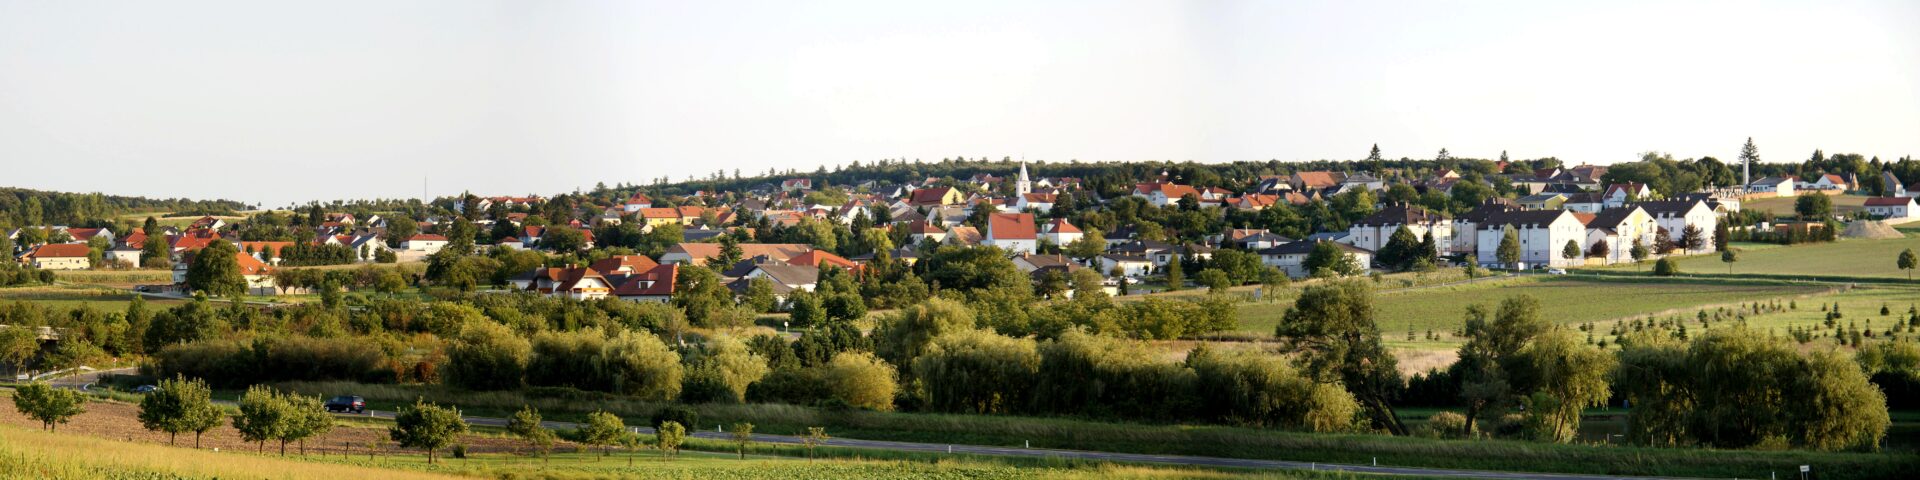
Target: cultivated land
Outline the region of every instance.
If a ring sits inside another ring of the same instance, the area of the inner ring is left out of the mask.
[[[1481,303],[1493,308],[1508,296],[1528,295],[1540,300],[1543,317],[1552,322],[1569,325],[1651,314],[1712,304],[1729,304],[1815,294],[1831,290],[1829,286],[1760,281],[1754,282],[1612,278],[1585,276],[1531,276],[1516,278],[1482,280],[1469,284],[1449,285],[1376,293],[1375,313],[1389,345],[1412,349],[1452,349],[1463,341],[1454,333],[1463,326],[1467,306]],[[1254,337],[1270,336],[1291,302],[1284,301],[1243,304],[1240,331]],[[1439,340],[1425,340],[1429,330],[1440,336]],[[1417,339],[1408,342],[1406,331],[1413,330]]]
[[[68,310],[84,305],[105,312],[124,312],[135,294],[128,291],[86,286],[57,284],[51,285],[0,288],[0,302],[26,301],[60,311]],[[175,300],[163,300],[149,299],[149,304],[154,307],[163,308],[179,302]]]

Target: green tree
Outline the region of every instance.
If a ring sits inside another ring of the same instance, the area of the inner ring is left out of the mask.
[[[612,338],[607,340],[597,359],[597,369],[604,375],[615,393],[636,396],[648,401],[666,401],[676,398],[680,393],[684,372],[680,356],[667,347],[657,336],[640,332],[622,331]]]
[[[1910,247],[1902,251],[1898,256],[1896,264],[1899,269],[1906,270],[1910,281],[1911,280],[1913,271],[1916,267],[1920,267],[1920,259]]]
[[[1695,225],[1687,224],[1682,231],[1682,238],[1680,244],[1682,248],[1689,252],[1701,251],[1706,248],[1707,244],[1704,230]]]
[[[1357,274],[1362,271],[1362,267],[1357,260],[1342,249],[1336,242],[1328,241],[1317,241],[1302,264],[1307,274],[1318,277],[1325,276],[1343,277]]]
[[[736,423],[731,426],[730,438],[737,446],[740,459],[745,459],[745,455],[747,450],[753,441],[752,434],[754,428],[754,424],[742,422],[743,423]]]
[[[1070,257],[1083,261],[1092,262],[1105,252],[1106,247],[1102,232],[1094,228],[1083,229],[1083,236],[1065,245],[1064,252]]]
[[[325,435],[333,428],[333,418],[324,408],[321,399],[316,396],[305,396],[289,392],[283,395],[283,401],[289,410],[286,427],[279,432],[278,440],[284,457],[286,444],[291,441],[299,444],[300,455],[305,455],[305,440]]]
[[[238,401],[238,414],[232,418],[232,426],[239,431],[244,441],[257,443],[257,451],[263,451],[265,441],[281,438],[283,432],[290,428],[297,414],[287,402],[270,388],[262,385],[251,386]]]
[[[806,434],[801,436],[804,445],[808,452],[810,462],[814,461],[814,451],[816,447],[831,438],[825,432],[825,427],[809,427]]]
[[[199,448],[201,435],[219,425],[224,416],[222,410],[211,402],[209,386],[202,380],[178,377],[159,381],[156,389],[141,398],[138,417],[144,428],[153,431],[161,431],[169,434],[169,445],[174,444],[176,436],[183,432],[193,432],[195,436],[194,448]]]
[[[776,307],[778,300],[774,290],[772,281],[766,277],[756,277],[749,280],[747,288],[743,298],[742,304],[746,305],[758,312],[772,312]]]
[[[414,219],[401,215],[390,219],[384,233],[383,238],[390,248],[400,248],[401,244],[419,233],[418,225]]]
[[[1654,274],[1658,276],[1674,276],[1680,273],[1678,262],[1671,258],[1661,258],[1656,263],[1654,269]]]
[[[39,351],[41,346],[37,334],[34,329],[23,326],[9,326],[0,330],[0,361],[10,366],[14,372],[23,371],[26,363]]]
[[[1516,385],[1526,385],[1532,392],[1522,399],[1527,408],[1527,424],[1536,439],[1560,443],[1571,442],[1579,425],[1581,409],[1601,405],[1610,395],[1608,377],[1615,365],[1614,357],[1574,339],[1572,333],[1564,330],[1552,330],[1537,337],[1517,353]]]
[[[1577,240],[1569,240],[1565,245],[1561,253],[1562,257],[1570,262],[1581,257],[1582,253],[1582,250]]]
[[[1167,287],[1169,291],[1183,290],[1185,281],[1179,256],[1176,255],[1174,259],[1168,263],[1164,270]]]
[[[1630,256],[1637,265],[1643,262],[1647,258],[1651,256],[1651,251],[1644,242],[1636,237],[1629,251]]]
[[[1739,260],[1737,251],[1732,249],[1727,249],[1722,251],[1721,257],[1721,261],[1727,264],[1730,276],[1733,272],[1733,264]]]
[[[1713,245],[1717,251],[1725,251],[1729,249],[1730,228],[1727,221],[1717,221],[1713,238]]]
[[[749,350],[746,344],[730,336],[721,335],[709,338],[696,355],[690,355],[692,365],[688,372],[689,383],[702,383],[711,385],[724,392],[724,398],[711,398],[702,400],[721,400],[737,403],[744,402],[748,387],[766,376],[769,371],[766,358]],[[683,390],[683,395],[691,390]]]
[[[536,454],[545,458],[551,450],[554,443],[554,433],[542,425],[542,418],[537,409],[530,406],[524,406],[509,419],[507,430],[512,434],[526,441]]]
[[[578,437],[583,444],[602,447],[603,458],[608,454],[606,447],[616,444],[625,434],[624,422],[617,416],[604,411],[594,411],[587,416],[587,421],[579,430]]]
[[[1832,206],[1831,199],[1826,195],[1814,193],[1816,194],[1799,195],[1795,201],[1795,212],[1801,220],[1812,221],[1818,221],[1830,217],[1832,212]]]
[[[1395,358],[1382,343],[1374,312],[1371,289],[1355,280],[1307,287],[1285,314],[1275,333],[1293,351],[1298,353],[1311,377],[1322,383],[1339,382],[1347,386],[1375,426],[1398,436],[1408,433],[1389,402],[1402,383]]]
[[[1224,293],[1231,287],[1231,283],[1226,273],[1220,270],[1210,268],[1199,271],[1196,275],[1196,280],[1198,284],[1208,287],[1210,293]]]
[[[237,259],[238,251],[230,242],[216,241],[196,253],[186,275],[186,284],[190,289],[218,297],[230,297],[242,295],[246,292],[247,284],[240,271]]]
[[[524,375],[532,354],[531,344],[526,337],[501,324],[490,321],[465,322],[458,339],[449,346],[445,366],[446,383],[471,390],[513,390],[524,385]]]
[[[1496,248],[1496,259],[1509,269],[1517,269],[1521,258],[1521,252],[1517,230],[1510,225],[1504,228],[1501,240]]]
[[[656,446],[662,451],[663,455],[675,455],[686,438],[686,428],[678,422],[668,421],[656,426]]]
[[[821,378],[829,398],[840,401],[851,407],[883,411],[892,411],[895,396],[899,389],[895,368],[866,352],[840,352],[823,368]]]
[[[43,430],[56,431],[57,425],[67,423],[72,417],[85,412],[86,397],[81,391],[55,388],[45,383],[35,381],[16,387],[13,396],[13,403],[18,412],[42,423]]]
[[[1387,241],[1380,249],[1377,256],[1380,263],[1396,270],[1408,270],[1416,260],[1426,258],[1427,254],[1422,252],[1420,240],[1414,236],[1409,228],[1396,228]]]
[[[404,448],[417,448],[427,451],[429,463],[433,463],[436,451],[449,445],[469,429],[457,408],[443,407],[417,400],[414,404],[408,407],[402,407],[395,416],[395,425],[389,428],[389,438]]]
[[[566,225],[548,227],[540,237],[539,245],[548,250],[555,252],[574,252],[587,248],[587,243],[584,232]]]

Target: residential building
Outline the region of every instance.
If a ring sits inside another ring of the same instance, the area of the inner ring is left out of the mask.
[[[1327,243],[1335,246],[1352,259],[1360,269],[1360,274],[1370,270],[1374,252],[1340,242],[1308,240],[1300,240],[1255,252],[1261,256],[1263,264],[1278,268],[1290,277],[1301,278],[1311,276],[1313,272],[1307,271],[1305,264],[1313,249],[1320,243]]]
[[[1109,275],[1118,270],[1120,276],[1137,278],[1149,275],[1153,270],[1154,266],[1151,260],[1141,256],[1118,254],[1104,254],[1099,257],[1100,268],[1103,275]]]
[[[1579,244],[1582,251],[1582,258],[1588,258],[1595,250],[1594,244],[1606,244],[1606,255],[1595,256],[1607,264],[1631,261],[1631,247],[1637,242],[1651,249],[1657,240],[1660,229],[1654,218],[1637,204],[1632,206],[1604,210],[1596,214],[1574,214],[1584,217],[1586,228],[1585,236]],[[1549,252],[1556,257],[1562,257],[1563,242]],[[1532,264],[1539,262],[1530,258],[1527,263]],[[1580,265],[1586,262],[1578,261]]]
[[[1586,226],[1575,213],[1565,210],[1511,210],[1488,214],[1484,221],[1475,223],[1476,247],[1474,251],[1478,262],[1483,265],[1511,268],[1516,267],[1511,265],[1501,265],[1497,253],[1506,229],[1511,228],[1515,230],[1520,241],[1520,261],[1528,266],[1541,265],[1564,267],[1574,262],[1561,257],[1562,248],[1570,241],[1581,244],[1586,237]]]
[[[1678,245],[1684,245],[1685,227],[1692,226],[1701,230],[1702,248],[1690,250],[1687,253],[1699,253],[1712,250],[1719,221],[1718,213],[1710,206],[1709,202],[1695,198],[1690,199],[1643,202],[1636,205],[1644,209],[1655,221],[1659,230],[1667,233],[1668,239]]]
[[[1780,197],[1796,196],[1795,187],[1796,176],[1770,176],[1752,182],[1746,185],[1746,191],[1753,193],[1772,193]]]
[[[1905,220],[1911,218],[1917,213],[1915,199],[1911,197],[1901,196],[1897,197],[1877,197],[1865,199],[1865,209],[1868,214],[1887,220]]]
[[[1610,184],[1602,195],[1603,208],[1619,208],[1629,203],[1651,199],[1652,192],[1648,186],[1638,183]]]
[[[1198,201],[1202,192],[1190,186],[1166,182],[1137,183],[1132,192],[1132,196],[1146,199],[1149,204],[1159,207],[1177,204],[1181,198],[1191,195]]]
[[[1534,210],[1546,210],[1561,209],[1568,198],[1566,194],[1551,192],[1545,192],[1522,197],[1517,200],[1523,209]]]
[[[659,259],[659,263],[682,263],[697,266],[704,265],[709,258],[719,258],[721,245],[717,243],[680,243],[668,248]],[[741,258],[750,258],[758,256],[764,256],[780,262],[784,262],[813,250],[811,246],[803,244],[777,244],[743,243],[738,245],[742,252]]]
[[[93,268],[89,255],[92,249],[86,244],[67,243],[41,245],[35,248],[22,259],[35,268],[50,270],[81,270]]]
[[[1038,236],[1033,214],[1027,213],[995,213],[990,215],[982,244],[998,247],[1012,254],[1035,252],[1038,246]]]
[[[1038,234],[1039,239],[1061,247],[1079,240],[1084,236],[1083,232],[1065,219],[1053,219],[1039,226],[1040,230]]]
[[[1384,247],[1393,234],[1401,228],[1407,228],[1417,241],[1430,233],[1434,235],[1436,248],[1442,254],[1449,253],[1453,234],[1452,222],[1443,216],[1419,206],[1404,204],[1390,204],[1351,225],[1345,243],[1370,251],[1377,251]]]
[[[618,286],[613,289],[612,295],[623,300],[633,301],[667,303],[675,292],[678,271],[680,264],[670,263],[662,265],[655,265],[649,268],[620,276],[609,276]]]
[[[604,298],[611,294],[614,288],[612,283],[605,276],[590,267],[538,267],[524,274],[509,279],[509,283],[516,289],[530,291],[547,296],[583,300]]]
[[[445,236],[434,234],[417,234],[402,243],[402,248],[409,251],[416,251],[431,254],[436,253],[448,244],[448,240]]]

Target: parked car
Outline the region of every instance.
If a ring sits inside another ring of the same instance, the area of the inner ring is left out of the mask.
[[[363,398],[358,396],[337,396],[331,398],[324,403],[324,409],[329,412],[365,413],[365,402]]]
[[[131,390],[135,393],[139,393],[143,394],[147,393],[151,393],[157,390],[157,385],[141,385]]]
[[[1565,275],[1568,273],[1566,270],[1559,268],[1552,268],[1547,270],[1547,274],[1558,275]]]

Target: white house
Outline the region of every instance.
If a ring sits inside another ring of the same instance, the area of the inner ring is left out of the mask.
[[[1516,206],[1492,202],[1477,206],[1472,210],[1453,219],[1451,229],[1453,233],[1452,245],[1450,252],[1456,254],[1478,254],[1480,230],[1479,226],[1484,224],[1494,215],[1510,211],[1517,210]],[[1485,257],[1481,257],[1481,261],[1485,261]]]
[[[1476,226],[1476,258],[1481,265],[1511,267],[1507,265],[1501,265],[1497,253],[1506,229],[1511,228],[1515,230],[1520,241],[1520,261],[1530,266],[1544,264],[1554,266],[1566,266],[1573,262],[1561,257],[1562,248],[1570,241],[1581,243],[1587,236],[1586,225],[1572,212],[1565,210],[1518,210],[1495,213],[1487,216],[1486,220]]]
[[[1180,199],[1187,195],[1192,195],[1198,200],[1201,196],[1201,192],[1193,187],[1166,182],[1137,183],[1131,195],[1146,199],[1149,204],[1159,207],[1177,204]]]
[[[1430,233],[1434,235],[1436,248],[1443,254],[1448,253],[1452,244],[1452,222],[1441,215],[1431,212],[1421,207],[1403,204],[1396,204],[1387,206],[1350,226],[1347,243],[1362,249],[1377,251],[1383,247],[1398,229],[1407,228],[1417,241]]]
[[[1848,184],[1840,175],[1832,174],[1823,174],[1814,178],[1810,181],[1795,181],[1795,188],[1805,190],[1847,190]]]
[[[447,238],[441,235],[429,234],[417,234],[402,243],[402,248],[409,251],[417,251],[429,254],[437,253],[441,249],[447,246],[448,242]]]
[[[1050,212],[1057,199],[1057,195],[1050,193],[1026,193],[1018,196],[1015,200],[1014,209],[1018,211],[1030,211],[1044,214]]]
[[[1310,240],[1301,240],[1262,250],[1256,252],[1261,256],[1263,264],[1279,268],[1292,278],[1302,278],[1312,275],[1305,267],[1306,260],[1320,241]],[[1354,260],[1359,267],[1362,274],[1369,270],[1374,252],[1343,243],[1327,241]]]
[[[1594,253],[1594,244],[1605,244],[1606,253],[1597,257],[1609,264],[1631,261],[1631,249],[1636,241],[1651,249],[1658,235],[1659,227],[1653,216],[1649,215],[1645,209],[1637,205],[1605,210],[1586,219],[1586,235],[1580,245],[1584,259]],[[1560,257],[1564,242],[1552,251],[1553,255]]]
[[[1084,237],[1084,233],[1065,219],[1054,219],[1040,225],[1038,236],[1041,240],[1048,241],[1055,245],[1062,246],[1075,242]]]
[[[1654,220],[1658,228],[1664,230],[1675,244],[1684,245],[1685,228],[1692,226],[1700,230],[1703,241],[1701,249],[1690,250],[1689,253],[1698,253],[1710,250],[1715,241],[1714,235],[1717,230],[1718,214],[1704,199],[1643,202],[1636,205],[1644,209]]]
[[[1038,237],[1033,215],[1028,213],[995,213],[990,216],[986,230],[983,236],[983,244],[998,247],[1012,254],[1031,253],[1037,250]]]
[[[1773,193],[1777,196],[1782,197],[1796,196],[1795,189],[1795,176],[1770,176],[1755,181],[1746,185],[1747,192],[1756,193]]]
[[[1132,277],[1142,277],[1151,273],[1153,265],[1152,261],[1144,257],[1128,255],[1112,254],[1105,254],[1098,257],[1102,274],[1110,274],[1118,268],[1121,276]]]
[[[1608,186],[1601,199],[1604,208],[1619,208],[1632,201],[1648,200],[1653,193],[1647,185],[1638,183],[1626,183],[1624,184],[1613,184]]]
[[[87,244],[66,243],[62,244],[49,244],[41,245],[31,251],[25,258],[34,268],[50,270],[83,270],[93,267],[89,258],[91,250]]]
[[[1913,197],[1877,197],[1865,199],[1865,210],[1871,215],[1890,220],[1903,220],[1915,215],[1917,206]]]

